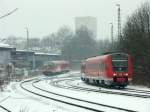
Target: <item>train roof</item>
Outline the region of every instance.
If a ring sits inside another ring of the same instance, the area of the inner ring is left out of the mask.
[[[105,52],[101,54],[103,55],[105,55],[110,54],[108,55],[115,54],[128,54],[123,52],[123,51],[114,51],[110,52]]]
[[[101,59],[103,59],[109,56],[110,55],[100,55],[102,56],[90,57],[92,58],[88,58],[84,61],[91,61]]]
[[[93,57],[85,59],[85,60],[81,62],[83,62],[96,60],[103,59],[107,58],[108,56],[117,55],[124,55],[128,56],[128,54],[127,53],[119,52],[121,53],[117,52],[115,52],[113,53],[107,54]]]

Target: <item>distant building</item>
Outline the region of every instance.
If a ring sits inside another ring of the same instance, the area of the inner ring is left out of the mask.
[[[86,17],[76,17],[75,20],[75,29],[76,31],[81,28],[84,27],[85,27],[90,31],[91,31],[95,39],[97,36],[97,19],[94,17],[88,16],[84,16]]]
[[[36,68],[43,66],[43,64],[47,61],[61,60],[62,58],[61,54],[47,53],[35,53],[35,63],[36,67],[35,65]]]
[[[7,64],[11,62],[11,51],[14,51],[16,49],[7,44],[4,44],[0,43],[0,66],[4,66],[9,65]]]
[[[62,58],[61,54],[49,53],[37,53],[33,51],[25,50],[15,50],[11,52],[11,61],[16,68],[21,68],[34,69],[40,67],[45,63],[43,62],[55,60],[60,60]]]
[[[34,69],[35,67],[35,56],[33,51],[19,50],[15,50],[17,51],[12,51],[11,54],[11,61],[15,67],[20,68]]]

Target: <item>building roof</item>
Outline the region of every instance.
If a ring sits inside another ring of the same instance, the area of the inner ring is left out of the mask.
[[[26,50],[16,50],[16,52],[23,52],[30,53],[34,53],[34,51]]]
[[[8,44],[0,43],[0,50],[4,49],[2,50],[7,49],[5,50],[10,49],[16,49],[14,47]]]
[[[36,52],[35,55],[52,55],[56,56],[57,55],[58,56],[62,54],[52,53],[40,53]]]

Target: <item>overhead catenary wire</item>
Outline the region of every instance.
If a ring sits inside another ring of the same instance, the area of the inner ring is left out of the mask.
[[[3,18],[8,16],[12,14],[18,10],[18,8],[15,8],[15,9],[6,14],[5,14],[2,16],[0,16],[0,19],[4,19]]]

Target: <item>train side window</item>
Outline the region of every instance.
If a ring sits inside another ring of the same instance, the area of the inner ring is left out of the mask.
[[[104,71],[104,63],[102,61],[102,71]]]
[[[103,63],[103,70],[106,70],[107,69],[107,65],[104,61]]]
[[[109,69],[108,68],[108,66],[106,62],[105,64],[105,70]]]
[[[102,64],[101,62],[99,66],[100,70],[102,70]]]

